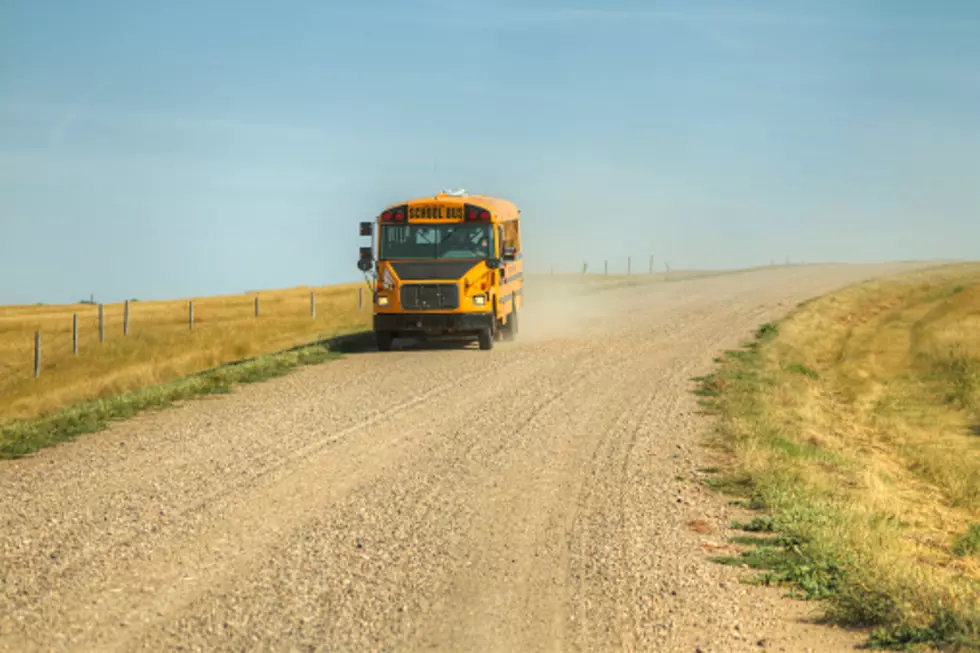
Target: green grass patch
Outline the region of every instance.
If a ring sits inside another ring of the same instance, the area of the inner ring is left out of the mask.
[[[733,475],[718,475],[704,479],[704,484],[724,494],[735,497],[750,499],[753,494],[752,478],[744,474],[735,474]]]
[[[747,523],[733,522],[732,527],[748,532],[775,532],[775,524],[771,516],[763,516],[761,517],[756,517]]]
[[[773,323],[764,323],[755,331],[755,338],[758,344],[764,344],[769,342],[778,335],[779,331],[777,324]]]
[[[949,355],[938,364],[935,377],[941,382],[944,388],[946,402],[955,407],[962,409],[975,411],[980,410],[980,361],[966,354],[956,348],[951,348]]]
[[[972,524],[967,532],[955,540],[951,549],[953,554],[960,557],[980,554],[980,524]]]
[[[819,374],[811,368],[801,363],[793,363],[786,366],[786,370],[792,373],[799,374],[815,380],[819,378]]]
[[[19,458],[56,444],[72,440],[81,435],[101,431],[112,422],[128,419],[142,412],[170,407],[176,402],[205,396],[229,393],[234,385],[259,382],[282,376],[299,367],[318,364],[342,356],[336,349],[347,350],[357,349],[359,341],[356,337],[338,340],[336,346],[323,342],[225,365],[159,386],[70,406],[34,419],[13,421],[0,425],[0,459]]]
[[[781,535],[777,537],[733,537],[732,542],[751,547],[738,556],[718,557],[714,560],[722,564],[742,566],[761,572],[747,579],[749,583],[767,586],[787,586],[792,597],[807,600],[825,599],[834,595],[842,583],[844,576],[844,566],[811,549],[805,540],[789,535]],[[736,526],[747,532],[776,532],[774,520],[767,517],[754,519],[749,523]]]
[[[925,626],[905,625],[894,629],[878,628],[872,632],[868,645],[871,650],[923,650],[926,646],[945,651],[976,651],[980,650],[975,638],[967,634],[969,628],[959,617],[949,610],[939,608],[931,623]]]

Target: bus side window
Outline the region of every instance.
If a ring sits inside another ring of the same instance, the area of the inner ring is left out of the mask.
[[[505,247],[513,248],[520,252],[520,243],[518,227],[518,223],[515,221],[504,223],[504,232],[503,243]]]

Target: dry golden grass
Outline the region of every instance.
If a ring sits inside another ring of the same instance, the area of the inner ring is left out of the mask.
[[[78,402],[116,395],[153,386],[227,363],[277,351],[326,337],[360,330],[370,325],[371,314],[370,293],[363,283],[338,286],[260,292],[260,317],[254,317],[254,293],[194,299],[195,329],[188,329],[188,301],[130,302],[129,335],[123,337],[123,304],[105,305],[105,343],[98,340],[98,307],[91,305],[35,306],[0,306],[0,422],[16,419],[32,418]],[[41,331],[42,371],[39,379],[33,378],[34,332]],[[79,356],[72,356],[72,313],[79,315]],[[364,312],[358,312],[358,288],[365,288]],[[316,292],[316,318],[310,317],[310,291]]]
[[[980,264],[946,266],[863,284],[805,304],[768,333],[754,349],[729,357],[711,386],[740,468],[753,478],[766,503],[789,529],[806,537],[812,549],[829,560],[844,560],[850,574],[835,595],[838,614],[847,620],[889,626],[893,642],[940,639],[941,631],[971,630],[980,625],[980,560],[963,538],[980,519]]]

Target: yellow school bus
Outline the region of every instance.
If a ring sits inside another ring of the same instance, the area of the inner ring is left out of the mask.
[[[471,195],[462,190],[447,190],[435,195],[408,200],[386,207],[375,220],[360,223],[360,235],[372,237],[372,245],[360,249],[359,270],[374,275],[373,326],[379,350],[389,351],[397,337],[424,338],[436,336],[474,337],[482,350],[490,350],[498,339],[511,340],[517,335],[519,312],[523,303],[522,251],[520,237],[520,211],[511,201],[482,195]]]

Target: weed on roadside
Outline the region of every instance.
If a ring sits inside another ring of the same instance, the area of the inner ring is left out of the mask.
[[[803,539],[792,535],[782,534],[775,537],[733,537],[729,541],[751,548],[738,556],[716,557],[715,561],[722,564],[748,567],[761,573],[746,579],[747,583],[767,586],[785,586],[789,588],[791,597],[807,600],[821,600],[833,595],[841,584],[844,573],[843,566],[820,555],[814,553]],[[777,530],[771,517],[763,517],[746,524],[732,524],[736,528],[753,533],[773,533]]]

